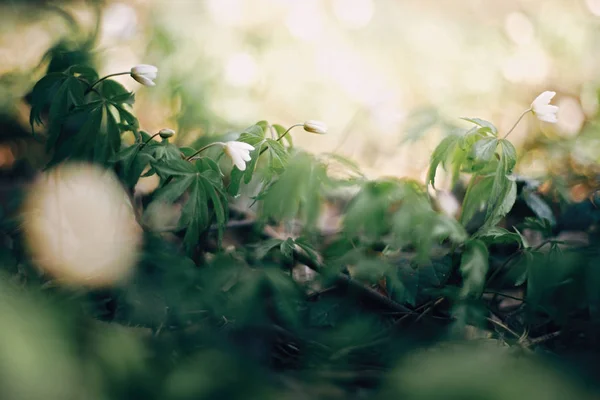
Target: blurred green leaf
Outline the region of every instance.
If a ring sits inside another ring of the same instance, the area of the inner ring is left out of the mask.
[[[463,278],[463,283],[461,293],[461,297],[475,296],[479,296],[483,290],[488,269],[488,249],[483,241],[476,239],[471,239],[465,243],[465,250],[461,258],[460,272]]]

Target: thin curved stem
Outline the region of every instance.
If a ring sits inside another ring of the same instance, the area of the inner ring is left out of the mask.
[[[305,124],[299,123],[291,126],[282,134],[275,140],[278,141],[279,141],[285,137],[292,129],[296,127],[302,126]],[[259,154],[259,156],[263,154],[267,149],[269,147],[264,147]]]
[[[122,75],[128,75],[132,73],[130,72],[119,72],[121,73],[116,73],[110,74],[104,77],[99,79],[93,83],[92,83],[88,89],[88,91],[93,90],[91,89],[99,83],[111,77]]]
[[[188,162],[190,160],[198,154],[203,151],[213,146],[218,145],[224,146],[225,144],[222,142],[213,142],[201,148],[187,158]]]
[[[147,140],[142,144],[138,150],[139,151],[144,147],[157,136],[161,133],[157,133],[153,135]]]
[[[519,123],[526,114],[532,111],[532,108],[528,108],[530,109],[525,110],[519,117],[515,123],[511,128],[506,134],[504,137],[504,139],[506,139],[510,133],[514,130]]]

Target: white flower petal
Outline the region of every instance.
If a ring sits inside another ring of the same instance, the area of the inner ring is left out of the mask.
[[[246,168],[246,164],[245,162],[240,155],[236,153],[232,155],[232,160],[235,166],[242,171],[244,171]]]
[[[235,148],[251,151],[255,149],[255,148],[249,144],[244,142],[234,141],[230,142],[229,142],[232,146],[237,147]]]
[[[556,94],[556,92],[552,91],[546,91],[542,93],[532,102],[531,106],[535,109],[540,106],[547,105],[549,104]]]
[[[556,115],[554,114],[543,114],[539,115],[539,113],[537,116],[539,120],[551,123],[556,123],[557,121],[558,120]]]
[[[141,84],[145,86],[155,86],[155,83],[150,79],[142,75],[132,74],[132,78]]]
[[[251,157],[248,151],[242,150],[239,153],[242,159],[247,162],[251,160]]]
[[[545,105],[537,108],[535,111],[536,114],[555,114],[557,113],[559,108],[557,106],[551,105]]]
[[[154,74],[156,77],[157,71],[158,73],[158,68],[155,66],[147,64],[140,64],[135,66],[131,69],[131,73],[134,74],[146,75],[147,74]]]

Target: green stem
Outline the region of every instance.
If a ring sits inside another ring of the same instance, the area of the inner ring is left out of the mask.
[[[157,133],[153,135],[147,140],[142,144],[138,150],[139,151],[144,147],[157,136],[161,133]]]
[[[515,123],[511,128],[506,134],[504,137],[504,139],[506,139],[510,133],[514,130],[519,123],[526,114],[532,111],[532,108],[528,108],[530,109],[525,110],[519,117]]]
[[[305,124],[298,123],[300,124],[295,124],[291,126],[281,135],[275,140],[278,141],[279,141],[285,137],[294,127],[302,126]],[[259,154],[259,156],[263,154],[267,149],[269,147],[264,147]]]
[[[132,73],[130,72],[119,72],[121,73],[116,73],[110,74],[102,78],[91,84],[89,88],[88,87],[88,92],[95,86],[99,83],[111,77],[122,75],[128,75]]]
[[[188,161],[201,152],[213,146],[218,145],[224,146],[225,144],[221,142],[213,142],[201,148],[187,158]]]

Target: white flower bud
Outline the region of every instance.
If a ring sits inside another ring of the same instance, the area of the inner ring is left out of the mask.
[[[167,139],[173,136],[174,136],[175,132],[174,130],[168,128],[164,128],[159,131],[159,136],[163,139]]]
[[[309,120],[304,123],[303,127],[305,131],[312,133],[321,134],[326,134],[327,132],[327,128],[326,124],[320,121],[313,120]]]
[[[555,92],[551,91],[545,91],[538,96],[531,104],[531,108],[535,115],[542,121],[553,123],[557,123],[557,113],[559,109],[556,105],[550,105],[550,102],[556,94]]]
[[[132,78],[141,84],[145,86],[155,86],[154,80],[157,78],[158,68],[152,65],[141,64],[133,67],[131,70],[130,74]]]
[[[235,166],[240,170],[243,171],[246,169],[246,162],[250,161],[251,159],[249,152],[254,150],[254,147],[246,143],[237,141],[229,141],[224,144],[224,151],[227,156],[230,157]]]

